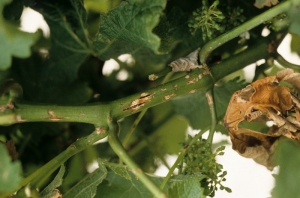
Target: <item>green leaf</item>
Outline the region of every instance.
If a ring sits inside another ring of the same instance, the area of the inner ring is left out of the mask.
[[[29,57],[31,53],[31,49],[30,48],[36,41],[39,37],[40,33],[38,32],[34,33],[30,33],[24,32],[19,30],[18,27],[10,23],[3,18],[2,13],[5,4],[6,4],[11,1],[5,0],[0,0],[0,40],[1,45],[0,46],[0,70],[4,70],[10,67],[10,66],[12,62],[12,56],[14,56],[20,58],[24,58]]]
[[[291,44],[290,45],[291,51],[297,53],[299,56],[300,54],[300,35],[294,35],[292,34]]]
[[[189,122],[192,128],[197,129],[203,129],[210,125],[211,121],[210,112],[206,97],[204,92],[200,91],[196,93],[174,98],[172,101],[174,105],[175,111],[180,115],[184,116]],[[245,85],[243,81],[238,81],[238,77],[220,86],[215,86],[214,91],[214,97],[218,120],[221,120],[225,114],[229,101],[232,95],[235,91],[240,89],[244,87]]]
[[[41,190],[40,197],[45,198],[52,198],[54,193],[56,193],[55,189],[61,185],[63,180],[63,178],[65,171],[65,167],[63,164],[60,168],[59,172],[58,173],[50,184],[42,191]]]
[[[168,154],[176,154],[180,151],[181,147],[180,143],[184,142],[186,137],[186,131],[188,127],[188,123],[183,119],[180,117],[176,115],[172,117],[154,132],[155,135],[150,139],[151,144],[154,145],[153,148],[163,155]]]
[[[153,198],[153,196],[151,192],[137,179],[133,179],[132,181],[129,181],[123,177],[120,176],[116,174],[113,171],[109,170],[106,178],[105,181],[98,186],[96,198],[118,197],[119,198],[123,197],[126,198],[128,197],[133,198]],[[162,178],[155,177],[151,177],[151,178],[155,183],[159,185],[162,181]],[[132,178],[136,178],[133,173],[130,173],[130,174]]]
[[[116,174],[128,180],[132,181],[132,179],[128,171],[128,170],[127,166],[119,164],[113,163],[111,163],[105,160],[103,160],[100,158],[98,158],[98,164],[102,164],[109,168]]]
[[[190,176],[192,177],[188,177],[182,180],[179,180],[175,182],[169,187],[168,192],[169,197],[176,198],[185,198],[189,197],[198,198],[202,198],[203,196],[203,191],[200,186],[200,182],[198,177],[196,176]]]
[[[72,188],[66,193],[65,193],[63,197],[66,198],[84,198],[88,197],[91,198],[95,196],[96,195],[97,187],[103,180],[104,179],[106,178],[107,172],[106,168],[102,165],[99,165],[99,168],[97,169],[92,173],[88,175],[83,179],[79,182]]]
[[[3,14],[4,18],[8,20],[12,20],[14,21],[19,20],[22,14],[24,6],[22,0],[16,0],[12,1],[8,1],[11,2],[5,6],[3,10]]]
[[[1,158],[0,163],[0,194],[4,192],[12,192],[18,189],[19,184],[21,181],[21,173],[22,171],[21,166],[21,162],[17,161],[12,162],[10,157],[6,148],[3,144],[0,143],[0,154]]]
[[[289,10],[288,15],[289,17],[291,22],[289,28],[289,32],[293,34],[300,35],[300,24],[299,20],[300,14],[300,10],[299,6],[294,6]]]
[[[300,163],[300,146],[296,143],[290,140],[285,139],[280,141],[277,147],[276,156],[276,160],[279,165],[279,171],[278,175],[275,176],[276,181],[275,182],[275,188],[274,188],[272,193],[272,197],[276,198],[287,197],[299,197],[300,195],[299,189],[300,175],[299,169]]]
[[[15,78],[21,83],[24,89],[24,93],[28,95],[29,100],[37,102],[63,104],[82,104],[86,102],[91,98],[92,92],[88,85],[77,80],[78,70],[81,65],[92,51],[91,43],[87,31],[87,24],[86,22],[87,14],[82,4],[82,1],[76,0],[57,1],[55,2],[49,0],[47,1],[42,1],[40,6],[33,7],[43,15],[50,28],[52,46],[49,52],[49,58],[44,60],[36,55],[31,57],[32,59],[24,61],[27,63],[19,61],[14,63],[17,65],[14,69]],[[22,67],[26,64],[26,68]]]
[[[28,101],[35,102],[49,103],[53,103],[65,105],[76,105],[85,103],[91,98],[92,94],[92,90],[89,88],[87,83],[81,82],[77,80],[66,80],[69,82],[63,83],[66,79],[60,76],[59,67],[56,71],[52,71],[52,76],[45,77],[41,77],[48,70],[45,66],[41,58],[38,54],[34,53],[29,59],[22,60],[16,59],[12,67],[11,73],[11,77],[20,83],[23,89],[24,93],[23,98]],[[57,83],[50,83],[54,81]],[[26,67],[23,66],[26,65]],[[54,74],[57,73],[57,75]]]
[[[128,53],[133,54],[143,48],[150,49],[154,52],[158,53],[158,49],[160,45],[160,40],[158,36],[152,33],[153,28],[158,24],[160,15],[165,6],[166,0],[154,0],[150,1],[146,0],[130,0],[128,1],[124,1],[116,8],[105,14],[101,15],[102,22],[101,20],[99,31],[96,36],[96,39],[94,43],[97,48],[97,53],[100,58],[107,60],[107,59],[116,57],[122,54]]]

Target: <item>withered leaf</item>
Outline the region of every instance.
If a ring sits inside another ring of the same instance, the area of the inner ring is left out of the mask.
[[[288,82],[295,89],[300,90],[300,74],[290,69],[286,69],[277,73],[277,76],[271,76],[260,79],[252,83],[243,89],[236,92],[232,96],[224,118],[224,124],[229,132],[232,143],[232,148],[245,157],[254,159],[256,162],[265,166],[270,169],[272,169],[272,156],[278,139],[282,136],[292,139],[300,140],[300,102],[297,96],[293,95],[293,89],[289,87],[280,85],[279,82]],[[239,124],[243,121],[249,121],[247,122],[257,121],[265,122],[268,121],[273,121],[274,125],[270,129],[268,133],[264,134],[260,132],[242,128],[239,128]]]
[[[269,7],[273,5],[276,5],[278,2],[278,0],[256,0],[255,4],[253,5],[256,7],[260,9],[264,7],[265,6]]]

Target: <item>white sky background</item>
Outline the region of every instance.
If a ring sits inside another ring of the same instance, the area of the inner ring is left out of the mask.
[[[226,177],[227,180],[224,185],[231,188],[233,192],[229,193],[220,190],[216,191],[216,198],[266,198],[271,197],[270,193],[274,185],[274,180],[271,172],[264,167],[255,163],[253,160],[244,158],[239,155],[231,149],[231,145],[227,145],[225,151],[225,155],[217,158],[218,162],[222,164],[224,168],[228,173]],[[21,29],[25,31],[31,32],[35,32],[39,28],[43,30],[44,35],[49,35],[49,29],[42,16],[38,13],[30,9],[26,8],[23,13],[21,23]],[[279,46],[278,52],[284,57],[292,63],[299,64],[300,60],[297,54],[291,52],[290,48],[291,36],[287,35],[280,47]],[[214,137],[214,144],[222,140],[226,140],[230,141],[229,137],[221,134],[217,132]],[[164,166],[160,166],[156,172],[157,175],[165,176],[168,171]],[[176,159],[176,156],[167,156],[168,162],[172,165]],[[254,66],[249,66],[246,72],[253,75],[253,70],[251,73],[251,69]],[[124,80],[123,78],[119,80]]]

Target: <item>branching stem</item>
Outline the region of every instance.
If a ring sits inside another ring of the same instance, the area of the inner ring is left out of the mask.
[[[283,57],[279,54],[278,53],[276,59],[279,63],[280,64],[285,67],[290,68],[296,71],[299,71],[300,69],[300,65],[294,64],[289,62]]]
[[[208,138],[207,139],[208,143],[212,144],[213,137],[217,123],[217,118],[214,99],[213,93],[213,89],[212,89],[207,92],[206,91],[206,96],[210,111],[211,115],[211,125]]]
[[[197,141],[203,134],[206,130],[202,130],[196,135],[194,137],[187,145],[186,147],[182,149],[182,150],[178,156],[175,162],[170,169],[168,173],[164,179],[161,185],[160,184],[160,189],[163,190],[173,174],[174,171],[177,167],[182,161],[186,153],[187,149]]]
[[[152,194],[158,198],[165,198],[167,197],[157,186],[138,166],[129,156],[119,140],[117,136],[117,135],[119,131],[119,126],[115,123],[111,123],[110,126],[110,132],[108,136],[108,141],[111,147],[115,152],[122,160],[133,172],[137,177],[148,189]]]
[[[293,3],[290,1],[286,1],[282,3],[255,17],[239,26],[228,32],[223,34],[216,38],[210,41],[204,45],[199,54],[200,62],[202,63],[206,63],[206,60],[210,53],[215,49],[219,47],[232,39],[237,37],[243,33],[267,21],[281,13],[286,12],[290,9]]]
[[[106,127],[98,127],[94,132],[87,136],[79,139],[71,145],[64,151],[40,168],[30,175],[21,181],[20,188],[33,181],[37,182],[39,180],[49,176],[66,161],[71,157],[76,154],[87,148],[87,147],[92,145],[96,142],[102,139],[108,135]]]

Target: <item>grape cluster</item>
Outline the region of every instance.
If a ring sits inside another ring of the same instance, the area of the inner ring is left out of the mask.
[[[192,17],[189,19],[188,24],[189,29],[192,34],[195,34],[198,29],[200,29],[202,33],[202,38],[205,42],[205,40],[214,38],[219,35],[223,33],[236,27],[244,22],[246,18],[243,14],[244,10],[242,8],[229,6],[223,2],[220,4],[219,0],[215,0],[212,5],[208,8],[207,0],[202,0],[202,7],[197,9],[192,12]]]
[[[201,187],[205,188],[204,195],[213,197],[217,189],[218,191],[218,185],[221,190],[226,190],[227,192],[231,192],[231,189],[222,185],[221,182],[226,181],[225,177],[227,173],[226,171],[222,171],[223,167],[222,165],[217,163],[215,157],[219,155],[219,156],[224,155],[225,146],[220,147],[213,153],[211,149],[211,144],[204,139],[199,139],[196,143],[187,148],[186,154],[183,160],[183,168],[180,164],[178,168],[183,169],[183,174],[188,175],[194,175],[200,173],[206,177],[200,181]]]
[[[234,28],[240,25],[244,22],[246,21],[246,17],[243,14],[244,10],[242,8],[238,7],[224,6],[225,7],[224,12],[226,12],[226,17],[224,21],[223,19],[222,26],[223,24],[225,28],[226,26],[226,30],[229,30]]]
[[[224,28],[221,24],[222,20],[226,17],[223,14],[217,7],[219,3],[219,0],[214,1],[214,2],[209,8],[206,0],[202,0],[202,7],[201,9],[199,8],[195,10],[192,14],[192,18],[188,21],[188,26],[191,33],[194,34],[200,28],[202,32],[202,36],[203,40],[210,39],[214,37],[214,33],[217,31],[219,32],[223,32]]]

